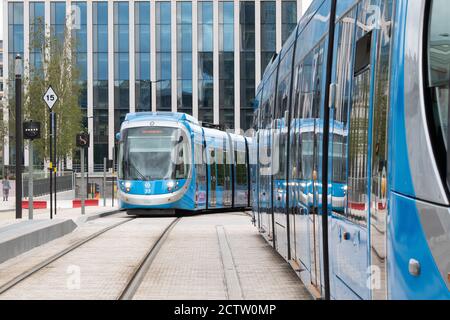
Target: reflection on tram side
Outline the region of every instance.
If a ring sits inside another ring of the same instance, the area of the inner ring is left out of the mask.
[[[256,94],[253,146],[256,159],[253,181],[253,214],[263,235],[285,259],[291,263],[304,283],[318,296],[336,299],[450,299],[450,239],[449,235],[450,189],[448,131],[450,67],[449,58],[450,8],[445,0],[358,0],[315,0],[279,52],[268,64]]]

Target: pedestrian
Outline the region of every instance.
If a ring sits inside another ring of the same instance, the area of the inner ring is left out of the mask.
[[[2,181],[3,191],[3,201],[8,201],[9,193],[9,191],[11,188],[10,182],[8,177],[6,175]]]

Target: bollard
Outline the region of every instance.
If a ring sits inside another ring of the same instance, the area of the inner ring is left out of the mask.
[[[29,142],[29,170],[28,185],[28,189],[29,215],[29,220],[33,220],[33,205],[34,207],[33,200],[33,143],[31,139]]]
[[[106,173],[107,163],[107,159],[108,158],[104,157],[104,161],[103,176],[103,185],[102,189],[103,197],[103,206],[107,207],[106,206]]]
[[[85,148],[81,148],[80,153],[81,151],[81,186],[80,190],[81,202],[81,214],[84,215],[85,213],[85,195],[86,193],[85,188],[86,186],[84,180],[84,170],[85,172],[84,165],[85,160],[84,153]]]

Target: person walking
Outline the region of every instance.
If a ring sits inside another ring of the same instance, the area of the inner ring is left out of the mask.
[[[9,190],[11,189],[10,181],[9,181],[8,177],[5,176],[3,180],[2,179],[3,193],[3,201],[8,201],[9,194]]]

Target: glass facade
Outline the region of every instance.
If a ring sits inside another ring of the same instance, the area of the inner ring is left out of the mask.
[[[150,43],[151,39],[150,32],[150,4],[149,0],[144,2],[135,2],[135,73],[136,77],[135,88],[135,93],[136,111],[151,111],[151,80],[150,73],[151,67],[150,63],[151,59],[150,52]]]
[[[129,110],[129,70],[130,66],[129,61],[129,3],[126,1],[122,1],[118,2],[114,2],[114,82],[114,132],[120,132],[120,126]]]
[[[241,129],[245,130],[250,128],[253,118],[253,102],[255,95],[255,6],[253,2],[240,1],[240,31],[241,35],[240,62],[240,122]]]
[[[93,100],[94,144],[94,163],[98,164],[103,163],[103,158],[108,155],[108,107],[109,103],[108,98],[108,13],[108,2],[93,2],[93,87]]]
[[[51,34],[56,37],[63,42],[65,29],[66,19],[66,3],[64,2],[51,2],[50,7],[51,18],[50,22],[51,28],[50,26]]]
[[[171,111],[171,53],[171,3],[167,0],[162,2],[156,2],[156,82],[156,107],[158,111]]]
[[[30,17],[29,21],[30,49],[30,71],[34,71],[39,70],[42,64],[42,50],[40,49],[43,44],[43,39],[45,32],[45,7],[44,2],[29,2],[29,11]]]
[[[213,39],[213,2],[211,1],[198,2],[198,83],[198,100],[199,120],[212,123],[213,121]]]
[[[177,4],[177,77],[177,111],[184,112],[192,115],[192,38],[192,2],[186,2],[178,1]]]
[[[261,73],[263,74],[265,69],[270,61],[272,57],[276,52],[276,1],[262,1],[261,4]]]
[[[24,39],[23,12],[23,3],[15,2],[8,3],[8,59],[10,79],[14,79],[14,65],[15,57],[19,54],[23,59],[24,53]],[[10,134],[9,137],[10,148],[9,163],[13,165],[15,164],[15,144],[14,135]],[[10,98],[12,102],[15,98],[12,95],[14,91],[14,81],[11,81],[8,86]],[[14,127],[11,121],[9,127],[10,133],[14,132]],[[13,110],[10,108],[10,119],[14,115],[12,114]]]
[[[296,1],[283,1],[282,4],[282,41],[283,45],[284,43],[295,28],[297,24],[297,5]]]
[[[234,128],[234,75],[234,3],[231,1],[221,1],[219,4],[219,77],[220,81],[219,90],[219,122],[229,128]]]

